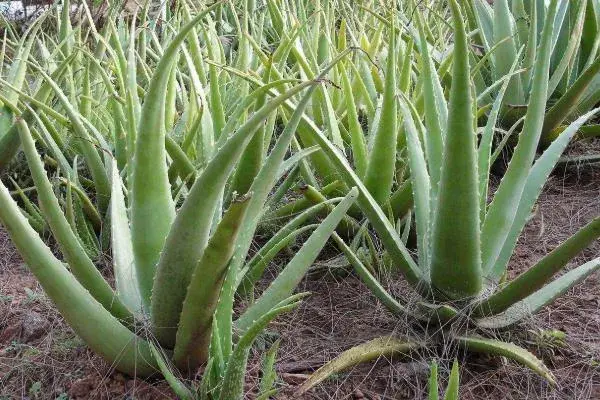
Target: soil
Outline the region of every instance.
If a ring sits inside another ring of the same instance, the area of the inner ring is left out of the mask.
[[[557,386],[552,387],[526,368],[501,358],[468,355],[450,346],[442,346],[411,358],[381,359],[374,363],[361,365],[331,378],[302,397],[306,399],[425,399],[430,360],[437,359],[440,366],[440,387],[445,387],[449,368],[455,356],[461,363],[461,399],[600,399],[600,276],[595,275],[578,285],[550,306],[514,329],[496,333],[498,337],[526,347],[544,360],[556,376]],[[142,381],[120,374],[91,352],[60,317],[18,255],[4,231],[0,230],[0,399],[166,399],[175,397],[163,380]],[[356,277],[340,268],[322,268],[340,262],[339,258],[325,255],[301,284],[300,290],[312,293],[296,311],[275,321],[253,351],[247,380],[248,398],[252,398],[258,383],[261,345],[275,337],[282,338],[277,364],[280,391],[276,399],[290,399],[294,391],[312,371],[344,350],[379,336],[391,334],[409,336],[422,328],[408,320],[391,315],[368,291]],[[524,270],[594,217],[600,214],[600,168],[568,166],[555,172],[547,184],[532,217],[519,241],[517,249],[511,261],[509,275],[513,276]],[[570,264],[570,268],[600,255],[600,243],[596,241]],[[394,294],[410,303],[410,294],[401,281],[392,277],[386,283]],[[555,329],[566,333],[564,343],[542,338],[543,333]]]

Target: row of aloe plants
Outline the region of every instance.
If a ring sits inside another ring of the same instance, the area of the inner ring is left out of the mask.
[[[9,175],[12,193],[3,185],[0,218],[30,267],[66,319],[91,347],[123,372],[145,376],[160,370],[181,397],[226,398],[242,397],[245,365],[253,341],[274,317],[297,306],[302,296],[292,293],[330,236],[366,285],[392,313],[434,323],[464,348],[506,356],[528,366],[552,383],[552,374],[533,354],[512,344],[486,339],[482,334],[518,323],[600,268],[597,258],[549,283],[551,278],[600,234],[598,217],[512,282],[502,280],[517,240],[549,174],[571,139],[595,131],[583,125],[595,115],[596,47],[570,45],[591,40],[579,31],[594,32],[597,9],[586,1],[514,2],[497,1],[493,9],[479,1],[382,4],[375,2],[317,2],[268,0],[194,5],[182,2],[157,17],[150,14],[152,3],[132,13],[122,13],[118,3],[110,6],[102,27],[97,27],[85,3],[76,14],[80,24],[72,25],[69,2],[55,5],[20,35],[7,27],[3,45],[1,168]],[[385,337],[348,351],[316,373],[300,390],[305,391],[334,372],[383,354],[418,351],[432,344],[420,338]],[[298,237],[312,231],[301,249],[255,301],[253,288],[272,259]],[[422,298],[412,308],[390,295],[377,277],[390,270],[403,276]],[[490,169],[505,146],[515,146],[512,159],[492,202],[488,203]],[[206,366],[199,389],[191,391],[175,375],[193,373],[201,364]],[[54,256],[40,238],[48,230],[55,237],[67,267]],[[105,253],[110,253],[115,281],[114,290],[99,271]],[[253,236],[264,228],[272,238],[252,255]],[[303,181],[301,198],[286,202],[288,190]],[[233,312],[238,293],[250,304],[240,315]],[[416,259],[406,243],[416,232]],[[44,27],[56,22],[56,34],[45,33]],[[498,128],[499,121],[510,121],[510,127]],[[270,384],[266,384],[262,396],[270,396]],[[548,148],[536,159],[539,145]]]

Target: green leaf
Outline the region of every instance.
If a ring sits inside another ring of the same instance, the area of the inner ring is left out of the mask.
[[[230,137],[214,156],[193,185],[185,201],[179,210],[166,239],[156,270],[152,295],[151,307],[153,322],[157,328],[155,332],[160,342],[173,347],[175,339],[175,331],[185,295],[180,289],[189,285],[191,275],[206,246],[217,207],[228,179],[244,149],[262,122],[283,102],[314,83],[310,81],[298,85],[276,98],[269,101]],[[258,92],[266,91],[272,86],[279,84],[275,82],[258,89]]]
[[[157,370],[148,343],[130,331],[104,307],[90,295],[89,291],[83,287],[54,255],[28,223],[4,185],[0,183],[0,219],[25,262],[42,286],[45,292],[68,323],[90,348],[101,356],[111,365],[123,372],[141,377],[149,376]]]
[[[135,260],[142,298],[145,305],[149,306],[157,262],[175,216],[175,207],[171,195],[166,159],[165,140],[165,97],[171,69],[176,59],[179,47],[192,29],[221,3],[218,2],[200,12],[196,17],[182,28],[164,51],[155,71],[147,91],[144,103],[140,112],[140,123],[138,127],[133,165],[131,196],[131,230]]]
[[[428,400],[439,400],[438,374],[438,369],[437,362],[433,361],[430,368],[430,373],[428,383]]]
[[[451,0],[450,5],[453,15],[455,40],[452,84],[448,120],[440,185],[436,206],[433,226],[431,258],[431,281],[433,286],[452,298],[462,298],[478,294],[482,287],[480,248],[479,189],[477,166],[476,138],[473,128],[474,124],[473,120],[467,37],[461,12],[455,0]]]
[[[298,307],[301,298],[305,297],[308,293],[302,293],[290,297],[278,303],[270,310],[265,313],[250,325],[238,342],[227,363],[226,371],[223,380],[221,391],[219,398],[221,400],[241,400],[243,397],[243,390],[246,366],[251,346],[256,338],[274,318],[283,313],[288,312]]]
[[[176,337],[173,360],[180,369],[194,371],[199,365],[207,360],[214,312],[216,308],[227,267],[235,249],[236,239],[249,204],[250,196],[233,200],[230,207],[217,227],[193,272],[187,289],[184,293],[185,299],[182,305]]]
[[[365,186],[379,205],[384,204],[388,199],[390,195],[394,179],[396,160],[396,149],[398,129],[397,124],[397,108],[395,95],[396,87],[396,57],[391,55],[387,57],[385,89],[383,96],[383,105],[381,111],[381,119],[373,140],[373,146],[369,158],[364,180]],[[390,31],[389,51],[394,55],[396,50],[394,25],[392,24]]]
[[[500,253],[495,263],[487,274],[487,278],[497,281],[503,275],[512,254],[518,238],[527,221],[531,211],[550,173],[558,161],[560,156],[568,144],[570,140],[584,123],[595,114],[600,111],[600,108],[591,111],[575,121],[566,129],[562,133],[538,159],[533,166],[527,176],[523,192],[517,207],[511,206],[517,210],[513,218],[509,233],[505,239]]]
[[[559,271],[573,258],[597,239],[600,235],[600,217],[597,217],[589,223],[526,271],[476,306],[474,310],[474,315],[490,315],[497,314],[505,310],[517,302],[525,298],[544,285],[553,275]]]
[[[600,269],[600,258],[596,258],[568,272],[549,284],[508,308],[503,313],[496,316],[482,318],[477,321],[477,325],[486,329],[490,328],[492,329],[503,328],[514,324],[532,315],[562,295],[575,285],[582,281],[590,275]]]
[[[258,300],[244,312],[236,322],[236,326],[241,332],[245,332],[255,320],[265,313],[281,300],[291,295],[294,289],[302,279],[308,269],[313,263],[343,217],[355,200],[358,195],[357,189],[353,188],[344,199],[337,205],[312,234],[292,259],[283,270],[264,292]]]
[[[552,0],[548,12],[536,63],[531,92],[523,129],[507,170],[497,190],[484,221],[481,234],[482,244],[481,250],[484,273],[489,273],[494,267],[506,239],[509,233],[518,208],[514,206],[520,202],[530,169],[533,162],[541,133],[543,122],[548,84],[548,74],[550,62],[552,33],[554,17],[556,13],[558,0]]]
[[[131,319],[131,313],[115,295],[111,287],[105,280],[87,255],[79,240],[73,231],[61,209],[45,171],[36,149],[27,124],[24,120],[18,120],[20,138],[36,188],[41,209],[56,239],[65,258],[77,280],[108,310],[119,319]]]
[[[179,399],[186,400],[194,400],[195,398],[191,391],[187,388],[183,382],[176,377],[174,373],[168,365],[164,355],[161,352],[152,342],[150,348],[157,364],[162,374],[169,385],[169,386],[178,397]]]
[[[456,358],[453,363],[448,385],[445,393],[444,400],[459,400],[459,366]]]
[[[111,228],[111,243],[113,267],[115,278],[115,284],[117,291],[117,295],[130,310],[134,313],[140,312],[143,308],[143,304],[139,290],[130,231],[126,205],[122,187],[123,187],[122,181],[117,167],[116,160],[113,160],[111,168],[111,203],[110,208]]]

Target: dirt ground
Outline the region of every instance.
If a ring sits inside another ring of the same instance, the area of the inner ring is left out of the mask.
[[[545,360],[556,377],[557,387],[551,387],[527,369],[501,358],[467,355],[452,347],[441,347],[408,359],[381,359],[375,363],[358,366],[325,382],[303,397],[307,399],[425,399],[429,360],[437,359],[440,364],[441,383],[444,388],[449,366],[456,356],[461,362],[461,399],[600,399],[600,276],[595,275],[576,287],[552,305],[516,328],[497,336],[523,345]],[[57,313],[19,257],[4,231],[0,230],[0,399],[154,399],[175,398],[163,380],[144,381],[123,376],[88,350]],[[259,345],[277,336],[282,339],[277,365],[280,390],[277,399],[288,399],[293,391],[311,372],[343,350],[378,336],[394,333],[400,336],[409,336],[421,328],[407,320],[393,316],[380,305],[354,275],[327,271],[318,265],[331,265],[340,260],[323,258],[301,285],[300,290],[313,292],[296,311],[275,321]],[[526,227],[510,265],[511,276],[525,269],[594,217],[600,214],[600,167],[580,168],[570,165],[555,172],[542,194],[534,216]],[[248,388],[250,392],[258,385],[259,358],[257,349],[249,364]],[[566,333],[565,343],[556,343],[540,339],[539,330],[557,329]],[[598,240],[569,265],[573,267],[600,254]],[[399,280],[389,279],[388,286],[398,297],[410,301],[408,292]]]

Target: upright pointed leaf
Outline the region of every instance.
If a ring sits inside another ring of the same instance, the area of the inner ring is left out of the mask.
[[[480,248],[479,203],[476,139],[473,129],[472,97],[469,73],[468,46],[463,17],[455,0],[450,0],[454,24],[454,52],[453,73],[449,112],[440,185],[433,225],[431,263],[431,281],[434,286],[452,298],[462,298],[475,295],[481,290],[482,284]]]

